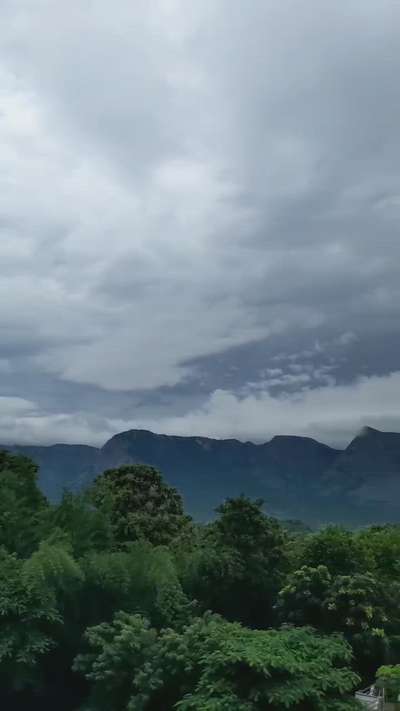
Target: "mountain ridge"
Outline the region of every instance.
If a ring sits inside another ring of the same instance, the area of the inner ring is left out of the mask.
[[[76,491],[86,487],[102,470],[132,463],[143,462],[160,468],[167,481],[182,493],[188,511],[198,520],[210,520],[216,506],[227,497],[242,494],[263,498],[270,513],[279,517],[300,519],[312,524],[335,522],[355,525],[387,521],[400,521],[400,511],[396,505],[400,495],[400,434],[363,427],[345,449],[336,449],[313,438],[294,435],[276,435],[264,443],[244,442],[234,438],[220,439],[198,436],[165,435],[142,429],[132,429],[116,434],[100,447],[59,443],[51,445],[0,445],[4,449],[31,457],[40,467],[39,484],[50,500],[57,500],[65,487]]]

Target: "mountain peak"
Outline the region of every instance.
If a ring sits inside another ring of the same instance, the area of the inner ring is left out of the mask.
[[[159,436],[149,430],[136,428],[138,429],[132,429],[123,431],[116,434],[111,437],[105,444],[107,444],[115,440],[134,439],[138,439],[150,437],[154,437]]]
[[[364,426],[360,431],[356,437],[365,437],[378,435],[383,434],[379,429],[373,428],[369,426]]]

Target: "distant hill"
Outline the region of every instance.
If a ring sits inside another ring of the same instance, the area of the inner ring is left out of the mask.
[[[345,450],[333,449],[310,438],[291,436],[277,436],[263,444],[243,443],[233,439],[219,440],[202,437],[183,437],[162,435],[143,430],[132,430],[115,435],[100,449],[83,445],[25,446],[11,445],[1,447],[31,457],[40,467],[40,485],[50,499],[57,500],[64,488],[78,490],[90,483],[96,475],[105,469],[135,462],[144,462],[155,466],[161,470],[168,482],[177,487],[184,497],[187,510],[198,520],[211,519],[215,508],[224,498],[242,493],[254,497],[263,497],[269,512],[282,518],[300,520],[312,525],[329,522],[339,522],[356,525],[400,520],[400,434],[382,432],[367,427],[360,432]]]

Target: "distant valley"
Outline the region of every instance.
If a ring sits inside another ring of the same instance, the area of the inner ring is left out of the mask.
[[[204,521],[212,518],[215,507],[225,498],[243,493],[249,496],[264,498],[267,512],[282,518],[300,519],[311,525],[332,522],[356,525],[400,520],[400,435],[365,427],[344,450],[337,450],[310,438],[291,436],[276,436],[264,444],[244,443],[233,439],[219,440],[202,437],[184,437],[163,435],[141,430],[132,430],[115,435],[101,448],[80,445],[24,446],[4,444],[0,447],[32,458],[40,467],[40,487],[51,500],[58,500],[64,488],[76,491],[85,487],[103,470],[134,462],[145,462],[160,469],[168,482],[177,488],[183,496],[187,510],[195,519]]]

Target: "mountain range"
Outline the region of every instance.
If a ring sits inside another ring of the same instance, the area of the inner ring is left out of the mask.
[[[53,501],[59,499],[64,488],[77,491],[90,484],[94,477],[106,469],[137,462],[149,463],[161,470],[167,481],[182,493],[187,510],[198,520],[206,521],[213,517],[215,508],[225,498],[242,494],[263,498],[267,512],[281,518],[300,519],[311,525],[333,522],[351,525],[400,521],[400,434],[379,431],[366,426],[344,450],[335,449],[310,438],[295,436],[276,436],[262,445],[230,439],[220,440],[203,437],[186,437],[157,434],[143,430],[132,430],[115,435],[101,448],[82,445],[57,444],[49,446],[4,445],[0,447],[30,457],[39,465],[39,484],[46,495]]]

